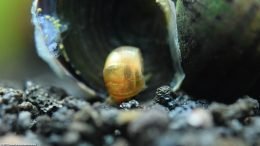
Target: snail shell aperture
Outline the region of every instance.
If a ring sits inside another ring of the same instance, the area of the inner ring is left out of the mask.
[[[32,19],[35,26],[35,37],[38,53],[57,73],[61,75],[65,73],[73,76],[78,81],[79,85],[87,91],[91,96],[107,97],[107,91],[103,79],[103,69],[105,65],[106,59],[113,50],[121,46],[133,46],[139,48],[142,53],[143,63],[143,75],[150,75],[149,80],[145,83],[147,88],[142,92],[143,97],[151,97],[156,88],[162,85],[169,84],[173,90],[178,89],[181,83],[184,78],[184,74],[181,67],[181,57],[179,49],[178,42],[175,9],[174,3],[170,0],[112,0],[108,1],[104,0],[95,0],[91,1],[81,0],[34,0],[32,8]],[[143,76],[138,73],[134,76],[140,78],[139,82],[137,86],[143,87]],[[136,66],[135,70],[141,70],[142,68]],[[134,92],[139,93],[139,88]],[[136,62],[140,62],[137,58]],[[104,72],[106,74],[106,66]],[[107,76],[104,76],[105,81]]]
[[[138,48],[127,46],[122,46],[112,51],[109,55],[106,61],[103,72],[104,81],[108,91],[113,100],[117,102],[121,102],[128,98],[132,97],[139,93],[140,91],[144,89],[145,81],[144,82],[143,72],[142,57],[140,52]]]

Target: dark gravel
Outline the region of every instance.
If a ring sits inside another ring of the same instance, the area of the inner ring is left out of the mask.
[[[247,97],[240,97],[235,103],[228,105],[221,103],[211,103],[205,100],[195,99],[182,92],[172,93],[168,86],[163,86],[157,89],[154,99],[151,99],[152,102],[140,103],[136,100],[132,100],[116,105],[109,105],[106,103],[98,102],[90,103],[84,98],[70,96],[62,89],[55,87],[48,87],[39,85],[28,81],[24,90],[14,89],[5,86],[0,87],[0,143],[8,143],[15,142],[22,145],[25,141],[28,144],[35,144],[43,146],[59,145],[68,146],[103,146],[129,146],[133,145],[138,146],[219,146],[256,146],[260,145],[260,129],[259,102],[253,98]]]

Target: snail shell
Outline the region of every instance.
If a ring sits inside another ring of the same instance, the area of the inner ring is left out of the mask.
[[[122,46],[112,51],[108,56],[104,67],[103,74],[105,84],[110,95],[116,102],[121,102],[127,99],[136,95],[141,91],[144,89],[145,81],[144,82],[143,69],[143,63],[141,54],[138,48],[133,47],[129,46]]]
[[[184,74],[181,67],[181,57],[178,42],[175,9],[174,3],[170,0],[112,0],[108,1],[104,0],[95,0],[91,1],[85,0],[34,0],[32,8],[33,22],[35,26],[35,36],[38,53],[57,73],[62,75],[63,73],[71,75],[77,80],[80,86],[92,96],[106,97],[108,93],[103,80],[103,69],[105,65],[106,59],[110,52],[121,46],[134,46],[141,49],[143,60],[143,73],[152,75],[146,83],[147,86],[140,96],[148,98],[153,96],[155,89],[162,85],[169,84],[173,90],[178,89],[184,77]],[[144,83],[140,83],[139,87],[134,92],[138,93]],[[108,88],[110,95],[112,90]],[[141,68],[136,68],[136,70],[141,70]],[[139,82],[143,82],[142,78]]]

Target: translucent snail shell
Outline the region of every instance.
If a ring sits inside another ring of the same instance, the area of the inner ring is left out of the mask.
[[[130,98],[136,95],[144,89],[145,83],[143,75],[143,62],[141,54],[139,49],[135,47],[129,46],[124,46],[117,48],[110,53],[107,58],[105,64],[103,71],[103,76],[106,88],[107,88],[109,94],[115,102],[121,102]]]

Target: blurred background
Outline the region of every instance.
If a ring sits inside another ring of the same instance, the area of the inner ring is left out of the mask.
[[[26,81],[32,81],[41,85],[49,85],[63,88],[71,95],[78,96],[82,96],[87,97],[85,92],[80,89],[74,79],[70,78],[60,78],[50,69],[48,65],[39,58],[36,51],[34,39],[34,27],[31,21],[31,10],[32,0],[0,0],[0,85],[10,86],[16,88],[24,88]]]
[[[30,0],[25,0],[19,1],[17,0],[13,1],[7,0],[1,0],[0,3],[0,80],[2,81],[4,80],[21,81],[41,75],[46,72],[50,72],[46,64],[41,61],[38,57],[36,53],[34,42],[33,33],[33,26],[31,22],[31,18],[30,9],[32,1]]]
[[[0,0],[0,84],[10,85],[10,86],[19,88],[23,88],[26,81],[33,81],[45,85],[53,85],[64,88],[71,94],[76,95],[83,95],[83,94],[72,79],[62,79],[62,80],[55,75],[45,62],[42,61],[38,56],[35,47],[34,37],[33,26],[31,22],[31,8],[32,0]]]

